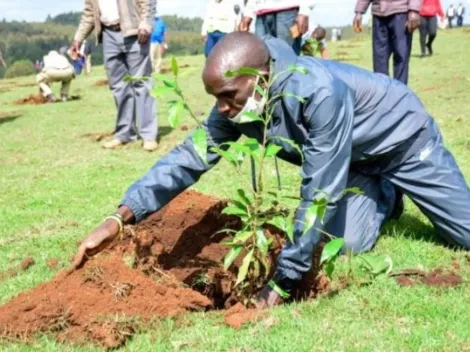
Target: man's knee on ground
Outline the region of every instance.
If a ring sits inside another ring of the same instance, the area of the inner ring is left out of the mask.
[[[345,238],[344,241],[343,253],[345,253],[349,250],[353,252],[353,254],[358,254],[363,253],[368,251],[373,247],[373,243],[371,244],[367,243],[364,239],[359,236],[358,237],[350,238]]]

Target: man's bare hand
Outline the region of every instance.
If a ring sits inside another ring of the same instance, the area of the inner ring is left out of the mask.
[[[89,234],[87,238],[83,240],[75,256],[74,261],[72,265],[73,269],[77,269],[83,265],[89,257],[97,254],[105,249],[118,235],[120,230],[119,225],[117,222],[111,219],[108,219]]]
[[[308,16],[302,15],[298,15],[295,20],[295,22],[297,25],[299,29],[301,35],[305,34],[308,30]]]
[[[73,55],[74,54],[78,54],[80,51],[81,46],[81,42],[76,40],[72,43],[72,44],[70,48]]]
[[[418,12],[413,11],[409,11],[408,14],[408,19],[406,23],[406,27],[409,32],[411,33],[420,26],[420,16]]]
[[[138,43],[141,44],[146,44],[149,42],[150,34],[147,30],[142,28],[143,29],[139,29],[138,34]]]
[[[353,21],[353,26],[354,32],[358,33],[362,32],[362,14],[358,13],[356,13],[356,14]]]
[[[250,26],[252,21],[252,18],[248,17],[243,17],[241,22],[239,26],[239,30],[245,32],[246,32],[250,30]]]

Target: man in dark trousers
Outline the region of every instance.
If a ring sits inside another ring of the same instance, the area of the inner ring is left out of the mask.
[[[421,5],[421,0],[374,0],[372,4],[373,24],[373,51],[374,71],[388,75],[389,73],[389,59],[393,53],[393,77],[398,80],[406,84],[408,83],[409,61],[412,44],[412,34],[415,29],[419,27],[420,19],[419,13]],[[356,14],[353,25],[356,32],[362,31],[362,17],[369,7],[371,0],[357,0],[356,6],[355,10]]]
[[[379,236],[382,224],[395,213],[399,201],[398,189],[412,199],[438,230],[443,239],[453,245],[470,249],[470,190],[453,156],[445,147],[438,127],[417,96],[405,85],[398,81],[346,64],[297,55],[289,45],[280,39],[269,37],[264,42],[251,33],[235,32],[224,37],[209,55],[203,73],[203,79],[206,91],[218,100],[203,125],[208,135],[207,163],[198,156],[191,136],[159,160],[144,177],[129,188],[116,213],[91,232],[81,244],[73,265],[78,268],[88,257],[104,249],[120,232],[124,224],[136,223],[164,206],[179,194],[195,183],[221,159],[212,149],[214,144],[227,146],[228,142],[237,140],[243,135],[263,141],[264,125],[257,122],[243,123],[242,114],[273,110],[272,123],[267,133],[282,149],[277,156],[301,167],[300,201],[294,224],[294,242],[289,242],[281,251],[273,281],[258,295],[258,307],[267,307],[283,302],[279,289],[288,294],[311,268],[313,252],[320,241],[322,230],[344,239],[346,247],[357,253],[370,250]],[[243,67],[255,68],[266,76],[278,76],[268,93],[268,102],[274,96],[282,96],[275,106],[269,105],[255,91],[256,78],[249,75],[227,78],[225,72]],[[323,191],[331,196],[323,222],[317,220],[311,230],[304,234],[306,211]],[[364,193],[341,197],[342,192],[348,187],[359,187]],[[303,156],[289,143],[285,139],[293,141],[303,150]],[[291,70],[292,65],[306,68],[306,74]],[[294,97],[304,97],[301,102]]]

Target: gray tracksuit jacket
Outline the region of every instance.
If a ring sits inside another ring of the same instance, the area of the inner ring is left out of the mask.
[[[302,183],[300,192],[303,200],[295,217],[303,221],[305,210],[311,204],[319,189],[328,192],[332,198],[338,197],[346,187],[349,169],[372,163],[378,164],[408,157],[420,148],[411,143],[430,118],[417,96],[405,85],[382,74],[376,74],[350,65],[307,57],[298,57],[290,47],[279,39],[266,38],[275,73],[286,71],[289,65],[293,64],[305,67],[310,72],[306,75],[296,72],[284,73],[272,88],[270,94],[288,92],[306,99],[305,104],[292,97],[283,97],[276,106],[269,135],[291,139],[302,148],[305,160],[301,166]],[[134,213],[137,221],[158,210],[199,179],[201,175],[215,165],[220,158],[208,150],[208,165],[204,164],[195,151],[190,136],[185,141],[159,160],[144,177],[129,188],[121,204],[127,205]],[[278,272],[293,279],[297,279],[311,266],[311,250],[321,238],[318,230],[312,230],[306,238],[286,246],[278,264]],[[237,140],[242,134],[261,141],[263,128],[259,123],[235,124],[219,113],[215,106],[204,124],[206,130],[216,144]],[[283,147],[278,155],[281,159],[300,165],[301,158],[294,148],[278,139],[275,143]],[[335,204],[329,204],[324,223],[335,213]],[[297,239],[303,231],[301,223],[296,222],[295,234]]]

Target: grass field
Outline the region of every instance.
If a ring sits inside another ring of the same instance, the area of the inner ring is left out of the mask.
[[[53,277],[56,271],[67,266],[79,240],[115,209],[128,185],[142,175],[162,155],[183,139],[187,132],[171,129],[166,122],[166,101],[159,102],[159,120],[161,144],[157,153],[150,154],[143,151],[138,142],[113,152],[104,150],[88,135],[112,132],[115,119],[114,101],[108,88],[95,86],[97,80],[104,78],[104,68],[96,68],[91,76],[78,78],[72,85],[73,94],[81,94],[82,100],[64,104],[16,106],[12,101],[37,92],[36,86],[24,86],[34,82],[34,77],[0,81],[0,113],[11,113],[12,117],[0,119],[0,272],[16,267],[25,256],[34,256],[36,264],[18,275],[0,282],[0,303]],[[426,219],[411,203],[407,201],[406,212],[400,221],[387,225],[375,249],[367,256],[390,255],[396,268],[421,267],[427,270],[441,266],[450,267],[453,261],[459,262],[466,283],[454,289],[441,289],[419,286],[404,288],[391,279],[379,278],[370,286],[345,290],[334,296],[274,309],[269,313],[271,318],[235,331],[222,325],[220,313],[189,314],[177,322],[170,319],[163,321],[157,329],[138,332],[124,350],[135,351],[399,351],[470,351],[470,267],[465,258],[466,252],[448,249],[436,241],[434,231]],[[418,59],[418,38],[416,34],[411,69],[410,86],[417,92],[440,125],[448,148],[453,152],[465,175],[470,181],[470,69],[470,30],[453,30],[439,33],[435,46],[435,56],[424,60]],[[191,103],[201,113],[208,112],[214,99],[205,94],[200,78],[203,57],[183,57],[179,63],[190,65],[182,70],[183,85]],[[367,68],[371,67],[370,37],[330,46],[330,55]],[[97,347],[76,347],[59,344],[48,336],[39,336],[34,341],[27,343],[0,341],[1,351],[96,351]],[[225,166],[222,162],[196,186],[197,190],[223,197],[233,182],[225,173]],[[299,181],[297,167],[282,165],[282,176],[285,183],[296,186]],[[45,263],[51,258],[58,258],[61,264],[58,269],[50,270]],[[193,124],[186,116],[183,123],[192,128]]]

